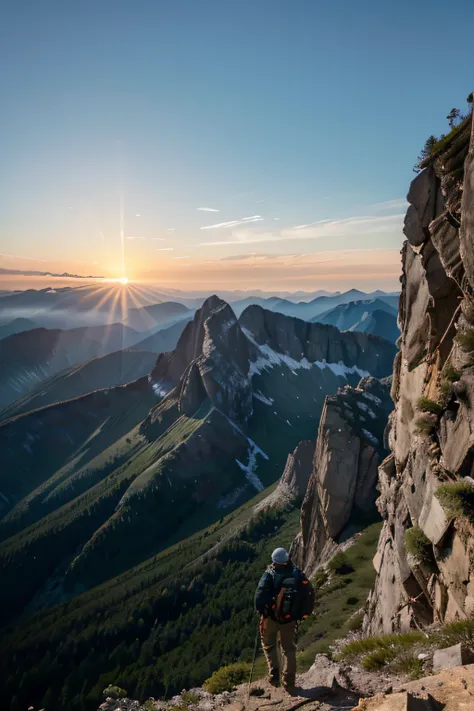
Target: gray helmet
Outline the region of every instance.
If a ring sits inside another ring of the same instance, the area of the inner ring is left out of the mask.
[[[274,550],[272,554],[272,563],[279,564],[283,565],[287,563],[289,559],[289,554],[285,549],[280,547]]]

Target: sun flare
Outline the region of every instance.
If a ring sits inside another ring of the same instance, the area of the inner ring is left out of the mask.
[[[125,277],[121,277],[118,281],[121,285],[127,285],[129,281],[128,278],[124,276]]]

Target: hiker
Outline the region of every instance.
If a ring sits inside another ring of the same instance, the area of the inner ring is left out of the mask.
[[[269,683],[274,686],[279,685],[279,666],[277,648],[277,639],[279,634],[283,657],[282,686],[291,692],[295,686],[296,668],[296,632],[298,621],[307,617],[311,614],[314,604],[314,591],[305,574],[293,564],[285,548],[276,548],[272,554],[272,563],[260,579],[255,596],[255,608],[261,614],[260,631],[262,646],[269,669]]]

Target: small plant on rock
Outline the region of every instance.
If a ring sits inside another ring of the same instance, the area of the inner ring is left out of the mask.
[[[417,404],[417,409],[423,412],[427,412],[435,414],[440,414],[443,408],[439,403],[424,396],[418,399]]]
[[[103,697],[110,697],[114,699],[118,699],[127,697],[127,691],[120,687],[116,685],[109,685],[103,692]]]
[[[427,435],[431,434],[436,424],[437,420],[436,416],[431,413],[427,413],[415,419],[415,428],[418,433]]]
[[[451,364],[453,363],[447,363],[443,370],[443,376],[445,380],[451,383],[459,380],[461,376],[460,372]]]
[[[427,562],[431,559],[432,550],[430,541],[421,528],[417,526],[414,526],[405,532],[405,546],[407,553],[413,556],[418,561],[423,562]]]
[[[463,351],[467,353],[471,353],[474,349],[474,328],[470,328],[466,330],[461,332],[456,335],[455,340]]]
[[[456,482],[442,485],[436,490],[435,494],[448,516],[455,518],[464,517],[471,521],[474,521],[474,486],[464,480]]]

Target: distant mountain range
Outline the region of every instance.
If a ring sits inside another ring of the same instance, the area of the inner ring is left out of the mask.
[[[78,363],[88,361],[92,358],[126,348],[139,339],[139,333],[119,323],[106,326],[85,327],[67,330],[37,328],[32,330],[16,333],[0,341],[0,408],[4,408],[33,389],[44,380]]]
[[[149,376],[123,386],[102,389],[62,402],[21,414],[0,423],[0,448],[2,452],[0,543],[0,616],[10,619],[29,605],[44,606],[121,573],[214,518],[216,511],[231,508],[279,478],[288,454],[301,439],[314,437],[325,397],[347,383],[355,385],[362,376],[390,374],[396,348],[391,344],[366,333],[340,332],[332,326],[310,323],[250,305],[238,320],[228,304],[212,296],[185,327],[174,350],[159,356]],[[75,394],[80,388],[80,369],[73,369],[48,383],[43,397],[38,389],[30,402],[33,406],[70,388]],[[101,379],[101,362],[96,359],[86,366]],[[18,573],[22,570],[22,585],[18,588]],[[70,352],[79,346],[73,339]],[[54,591],[49,587],[54,573]]]
[[[400,334],[397,324],[398,310],[389,304],[389,300],[377,298],[372,300],[351,302],[338,305],[326,312],[312,318],[313,322],[325,323],[335,326],[342,331],[349,330],[370,333],[387,339],[394,343],[398,338]]]
[[[156,353],[137,350],[120,350],[90,360],[67,369],[42,382],[22,397],[0,412],[0,421],[18,414],[41,408],[56,403],[83,396],[93,391],[127,384],[149,374],[156,362]]]

